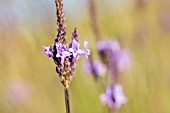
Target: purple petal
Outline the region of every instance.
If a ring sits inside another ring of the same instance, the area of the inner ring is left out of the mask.
[[[80,44],[74,39],[73,39],[71,44],[70,44],[69,48],[71,48],[75,51],[73,52],[78,51]]]
[[[49,57],[53,57],[54,56],[52,51],[52,47],[50,46],[47,47],[45,46],[42,47],[46,50],[43,51],[43,54],[48,56]]]
[[[89,54],[90,56],[90,50],[88,48],[88,42],[86,40],[84,43],[84,50],[83,51],[86,56],[87,59]]]

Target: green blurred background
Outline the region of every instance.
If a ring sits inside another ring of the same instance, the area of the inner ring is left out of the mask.
[[[56,24],[55,5],[54,0],[0,0],[0,113],[65,113],[65,103],[64,105],[63,87],[55,70],[55,65],[52,60],[46,57],[42,53],[42,45],[48,46],[52,44],[57,33],[56,28]],[[122,74],[122,79],[121,81],[125,89],[125,93],[128,98],[128,103],[119,110],[119,113],[170,113],[170,0],[97,0],[96,4],[97,8],[97,18],[103,38],[112,38],[117,37],[123,46],[130,49],[130,50],[133,55],[133,63],[132,68]],[[72,113],[107,113],[108,111],[106,106],[102,106],[99,99],[99,95],[102,93],[92,76],[88,75],[83,71],[81,62],[85,59],[85,57],[78,60],[76,74],[71,85],[70,89],[71,107]],[[67,35],[70,39],[74,27],[78,28],[81,44],[87,39],[89,42],[89,47],[95,54],[96,52],[95,41],[90,22],[88,0],[64,0],[64,7],[66,19],[67,31]]]

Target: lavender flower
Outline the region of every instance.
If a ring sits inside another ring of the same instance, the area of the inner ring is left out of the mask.
[[[113,109],[117,109],[121,107],[122,105],[127,103],[127,99],[124,94],[123,89],[123,88],[120,84],[116,84],[113,86],[109,86],[106,88],[106,92],[105,93],[100,95],[100,99],[103,104],[107,104],[109,108]]]
[[[104,64],[98,60],[92,61],[90,60],[92,59],[87,59],[89,60],[84,61],[83,65],[83,69],[88,73],[93,74],[95,77],[96,78],[99,76],[103,76],[106,72],[106,68]]]
[[[88,44],[88,43],[86,40],[84,43],[85,48],[82,50],[78,47],[80,47],[80,44],[78,42],[78,34],[77,29],[74,29],[74,31],[72,34],[72,41],[69,45],[68,47],[66,44],[66,38],[67,40],[66,33],[66,26],[64,22],[65,22],[64,14],[63,9],[63,4],[62,0],[55,0],[57,10],[56,15],[57,13],[57,18],[58,32],[57,36],[54,42],[53,46],[45,47],[44,45],[43,48],[45,49],[43,53],[49,57],[53,58],[54,61],[56,65],[56,71],[61,79],[62,84],[67,88],[68,88],[75,73],[75,69],[76,65],[75,63],[82,55],[86,55],[86,57],[90,54],[90,50],[87,48]]]
[[[67,46],[62,43],[55,43],[53,47],[53,51],[51,46],[47,47],[43,46],[44,50],[45,49],[43,53],[48,56],[53,58],[55,63],[56,63],[57,67],[57,73],[59,73],[59,75],[62,80],[63,84],[70,84],[70,80],[71,81],[74,74],[75,63],[82,55],[86,55],[86,56],[90,54],[90,50],[87,48],[88,42],[86,41],[84,42],[85,48],[83,50],[79,49],[80,44],[79,44],[75,38],[73,38],[72,39],[72,43],[71,41],[70,45],[68,49]],[[74,35],[72,36],[74,37]]]
[[[44,50],[45,49],[43,53],[49,57],[53,58],[54,61],[56,65],[56,72],[58,73],[61,80],[61,82],[64,86],[65,88],[64,92],[65,96],[66,112],[66,113],[70,113],[70,109],[69,94],[69,87],[73,77],[74,77],[75,72],[76,62],[82,55],[86,55],[86,57],[90,54],[90,50],[88,50],[87,45],[88,47],[88,42],[85,41],[84,44],[85,48],[83,50],[79,49],[80,45],[78,42],[78,33],[76,29],[74,29],[74,31],[72,34],[72,41],[69,45],[68,47],[67,43],[66,28],[64,15],[63,6],[63,1],[61,0],[55,0],[56,7],[57,11],[56,13],[57,17],[57,28],[58,33],[56,39],[55,37],[54,44],[51,46],[47,47],[43,46]]]
[[[126,70],[127,69],[131,67],[132,59],[132,57],[129,51],[125,49],[123,49],[119,51],[115,54],[115,58],[117,62],[117,65],[120,72],[121,70],[121,72]],[[112,58],[114,58],[113,56]]]
[[[107,67],[109,72],[112,76],[114,81],[114,83],[118,83],[120,78],[120,71],[123,71],[129,67],[131,63],[131,57],[129,52],[128,52],[120,46],[119,42],[116,40],[108,39],[110,40],[101,40],[101,36],[102,37],[100,33],[99,27],[96,20],[97,20],[96,16],[95,1],[93,0],[89,0],[89,6],[90,6],[89,10],[90,12],[93,30],[97,43],[98,53],[99,51],[100,58],[103,64]],[[101,102],[107,104],[109,108],[114,109],[120,108],[121,106],[122,105],[126,103],[127,101],[126,97],[124,95],[122,86],[118,84],[113,85],[115,86],[109,86],[106,88],[106,92],[100,96],[100,98]],[[84,63],[84,69],[88,72],[89,72],[93,73],[94,77],[98,77],[98,73],[101,73],[102,69],[104,69],[103,66],[101,66],[92,59],[91,55],[90,54],[90,58],[87,63]]]
[[[123,71],[131,66],[131,56],[129,52],[127,52],[129,51],[122,48],[121,47],[118,41],[117,40],[113,40],[109,39],[111,40],[102,40],[97,42],[97,46],[101,57],[101,59],[105,64],[109,66],[110,69],[115,68],[117,67],[119,71]]]
[[[49,57],[55,57],[53,56],[52,47],[51,46],[47,47],[43,46],[43,47],[45,50],[44,49],[43,54],[48,56]]]
[[[80,44],[78,42],[78,33],[75,27],[73,34],[72,32],[72,41],[69,46],[69,50],[72,54],[73,58],[72,59],[73,61],[77,61],[82,55],[86,55],[86,57],[87,59],[89,54],[90,56],[90,50],[88,48],[88,43],[86,40],[84,43],[84,49],[83,50],[79,49]]]
[[[79,48],[80,44],[74,39],[73,39],[71,44],[70,45],[69,51],[73,53],[73,57],[75,57],[82,52],[81,51]]]
[[[26,81],[15,81],[11,82],[7,88],[8,88],[7,92],[7,96],[9,100],[12,104],[22,104],[26,102],[31,96],[32,90],[32,85],[29,83],[24,82]]]
[[[121,47],[120,46],[119,42],[116,40],[108,39],[110,40],[101,40],[97,42],[97,47],[99,51],[110,51],[110,50],[114,52],[120,50]]]
[[[61,43],[58,44],[57,42],[55,45],[57,51],[56,58],[61,59],[59,64],[63,64],[66,57],[69,57],[71,54],[67,49],[65,45]],[[58,59],[57,61],[59,61]]]
[[[88,48],[88,42],[86,41],[84,42],[84,46],[83,53],[81,53],[86,55],[86,57],[87,59],[89,54],[90,56],[90,50]]]

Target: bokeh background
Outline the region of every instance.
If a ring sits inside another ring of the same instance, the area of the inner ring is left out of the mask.
[[[63,87],[55,70],[55,65],[52,60],[42,54],[42,45],[48,46],[52,44],[57,33],[56,28],[56,17],[55,12],[56,10],[54,0],[0,0],[0,113],[65,113],[64,94]],[[128,103],[119,110],[119,113],[170,113],[170,0],[96,0],[97,14],[97,20],[99,24],[102,36],[106,38],[117,38],[123,46],[129,49],[133,55],[133,63],[131,68],[122,74],[122,78],[121,82],[125,90],[125,93],[128,98]],[[73,113],[107,113],[108,111],[106,106],[101,105],[99,98],[99,95],[102,93],[92,76],[85,73],[82,68],[83,57],[77,64],[76,74],[70,87],[71,109]],[[89,48],[96,54],[96,49],[94,35],[92,31],[89,9],[88,0],[64,0],[64,8],[66,17],[67,33],[70,41],[72,30],[76,27],[78,28],[81,45],[85,40],[89,40]]]

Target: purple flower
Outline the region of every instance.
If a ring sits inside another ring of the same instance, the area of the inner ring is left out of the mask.
[[[81,45],[74,39],[73,39],[71,44],[70,45],[69,52],[72,53],[73,57],[73,58],[76,62],[82,55],[86,55],[86,57],[87,59],[89,54],[90,56],[90,50],[88,48],[88,43],[86,40],[84,43],[84,49],[82,50],[79,49],[79,45]]]
[[[32,92],[32,85],[29,83],[24,82],[26,81],[15,81],[11,82],[7,88],[8,88],[7,92],[7,96],[9,100],[12,104],[22,104],[26,102],[30,97]]]
[[[72,53],[74,58],[77,57],[78,54],[81,54],[82,51],[79,49],[80,44],[74,39],[73,38],[72,42],[69,47],[69,51]]]
[[[100,95],[100,99],[103,104],[107,104],[109,108],[113,109],[117,109],[121,107],[122,105],[127,103],[127,99],[124,94],[123,88],[120,84],[116,84],[113,86],[109,86],[106,88],[106,92],[105,93]]]
[[[43,51],[43,54],[49,56],[47,57],[52,57],[53,59],[54,56],[52,51],[52,47],[50,46],[47,47],[45,46],[42,47],[46,50]]]
[[[110,40],[101,40],[97,42],[97,47],[99,51],[109,51],[107,50],[111,51],[109,50],[114,51],[120,50],[120,45],[118,41],[116,40],[108,39]]]
[[[89,59],[85,61],[84,61],[83,65],[83,69],[88,73],[93,74],[95,76],[102,76],[106,73],[106,69],[105,65],[101,62],[97,60],[95,61],[90,61],[90,59]]]
[[[70,55],[70,54],[65,45],[61,43],[57,44],[59,43],[54,44],[56,45],[56,48],[57,52],[56,57],[63,57],[64,55],[64,58]]]
[[[79,48],[80,44],[78,42],[78,33],[75,27],[73,34],[72,32],[72,41],[70,45],[68,47],[67,42],[67,37],[64,13],[63,8],[63,4],[62,0],[55,0],[56,7],[57,11],[56,10],[57,20],[57,24],[58,30],[57,28],[58,33],[54,41],[54,43],[51,50],[51,47],[47,48],[48,47],[44,47],[44,54],[49,56],[53,58],[54,62],[56,65],[56,71],[58,74],[61,80],[61,82],[64,86],[65,88],[69,88],[71,82],[73,77],[74,77],[75,72],[76,62],[79,58],[80,56],[85,55],[89,55],[89,51],[87,48],[87,43],[86,45],[84,50],[80,50]],[[84,42],[86,43],[88,42]]]
[[[115,54],[115,58],[117,62],[117,64],[119,71],[124,71],[129,68],[131,67],[132,57],[129,51],[124,49],[125,50],[121,50],[119,51]]]
[[[78,43],[77,34],[74,34],[78,31],[74,31],[75,33],[73,33],[72,40],[72,41],[69,46],[69,48],[65,47],[67,46],[62,43],[54,43],[56,44],[52,47],[54,47],[56,51],[54,51],[53,53],[52,48],[51,46],[47,47],[43,46],[44,50],[45,49],[43,53],[48,56],[53,58],[55,62],[57,62],[59,64],[63,64],[65,60],[65,58],[69,58],[71,62],[71,63],[75,63],[75,61],[77,61],[82,55],[86,55],[86,57],[87,59],[89,54],[90,56],[90,50],[88,48],[88,43],[86,40],[84,43],[84,48],[83,50],[79,49],[80,44]]]
[[[58,43],[55,44],[57,52],[56,56],[57,58],[61,58],[61,62],[62,64],[67,56],[68,58],[71,54],[67,49],[65,45],[61,43],[58,44]]]
[[[86,56],[87,59],[89,54],[90,56],[90,50],[88,48],[88,42],[86,40],[84,43],[83,55],[84,53]]]
[[[109,61],[107,65],[109,65],[109,67],[112,71],[114,67],[115,68],[116,68],[115,66],[119,67],[118,68],[118,71],[123,71],[129,68],[131,65],[132,60],[130,52],[128,52],[128,50],[121,48],[121,47],[118,41],[117,40],[113,40],[109,39],[111,40],[105,40],[99,41],[98,40],[97,45],[99,52],[104,53],[100,55],[103,55],[102,59],[103,61],[103,58],[107,58]]]

